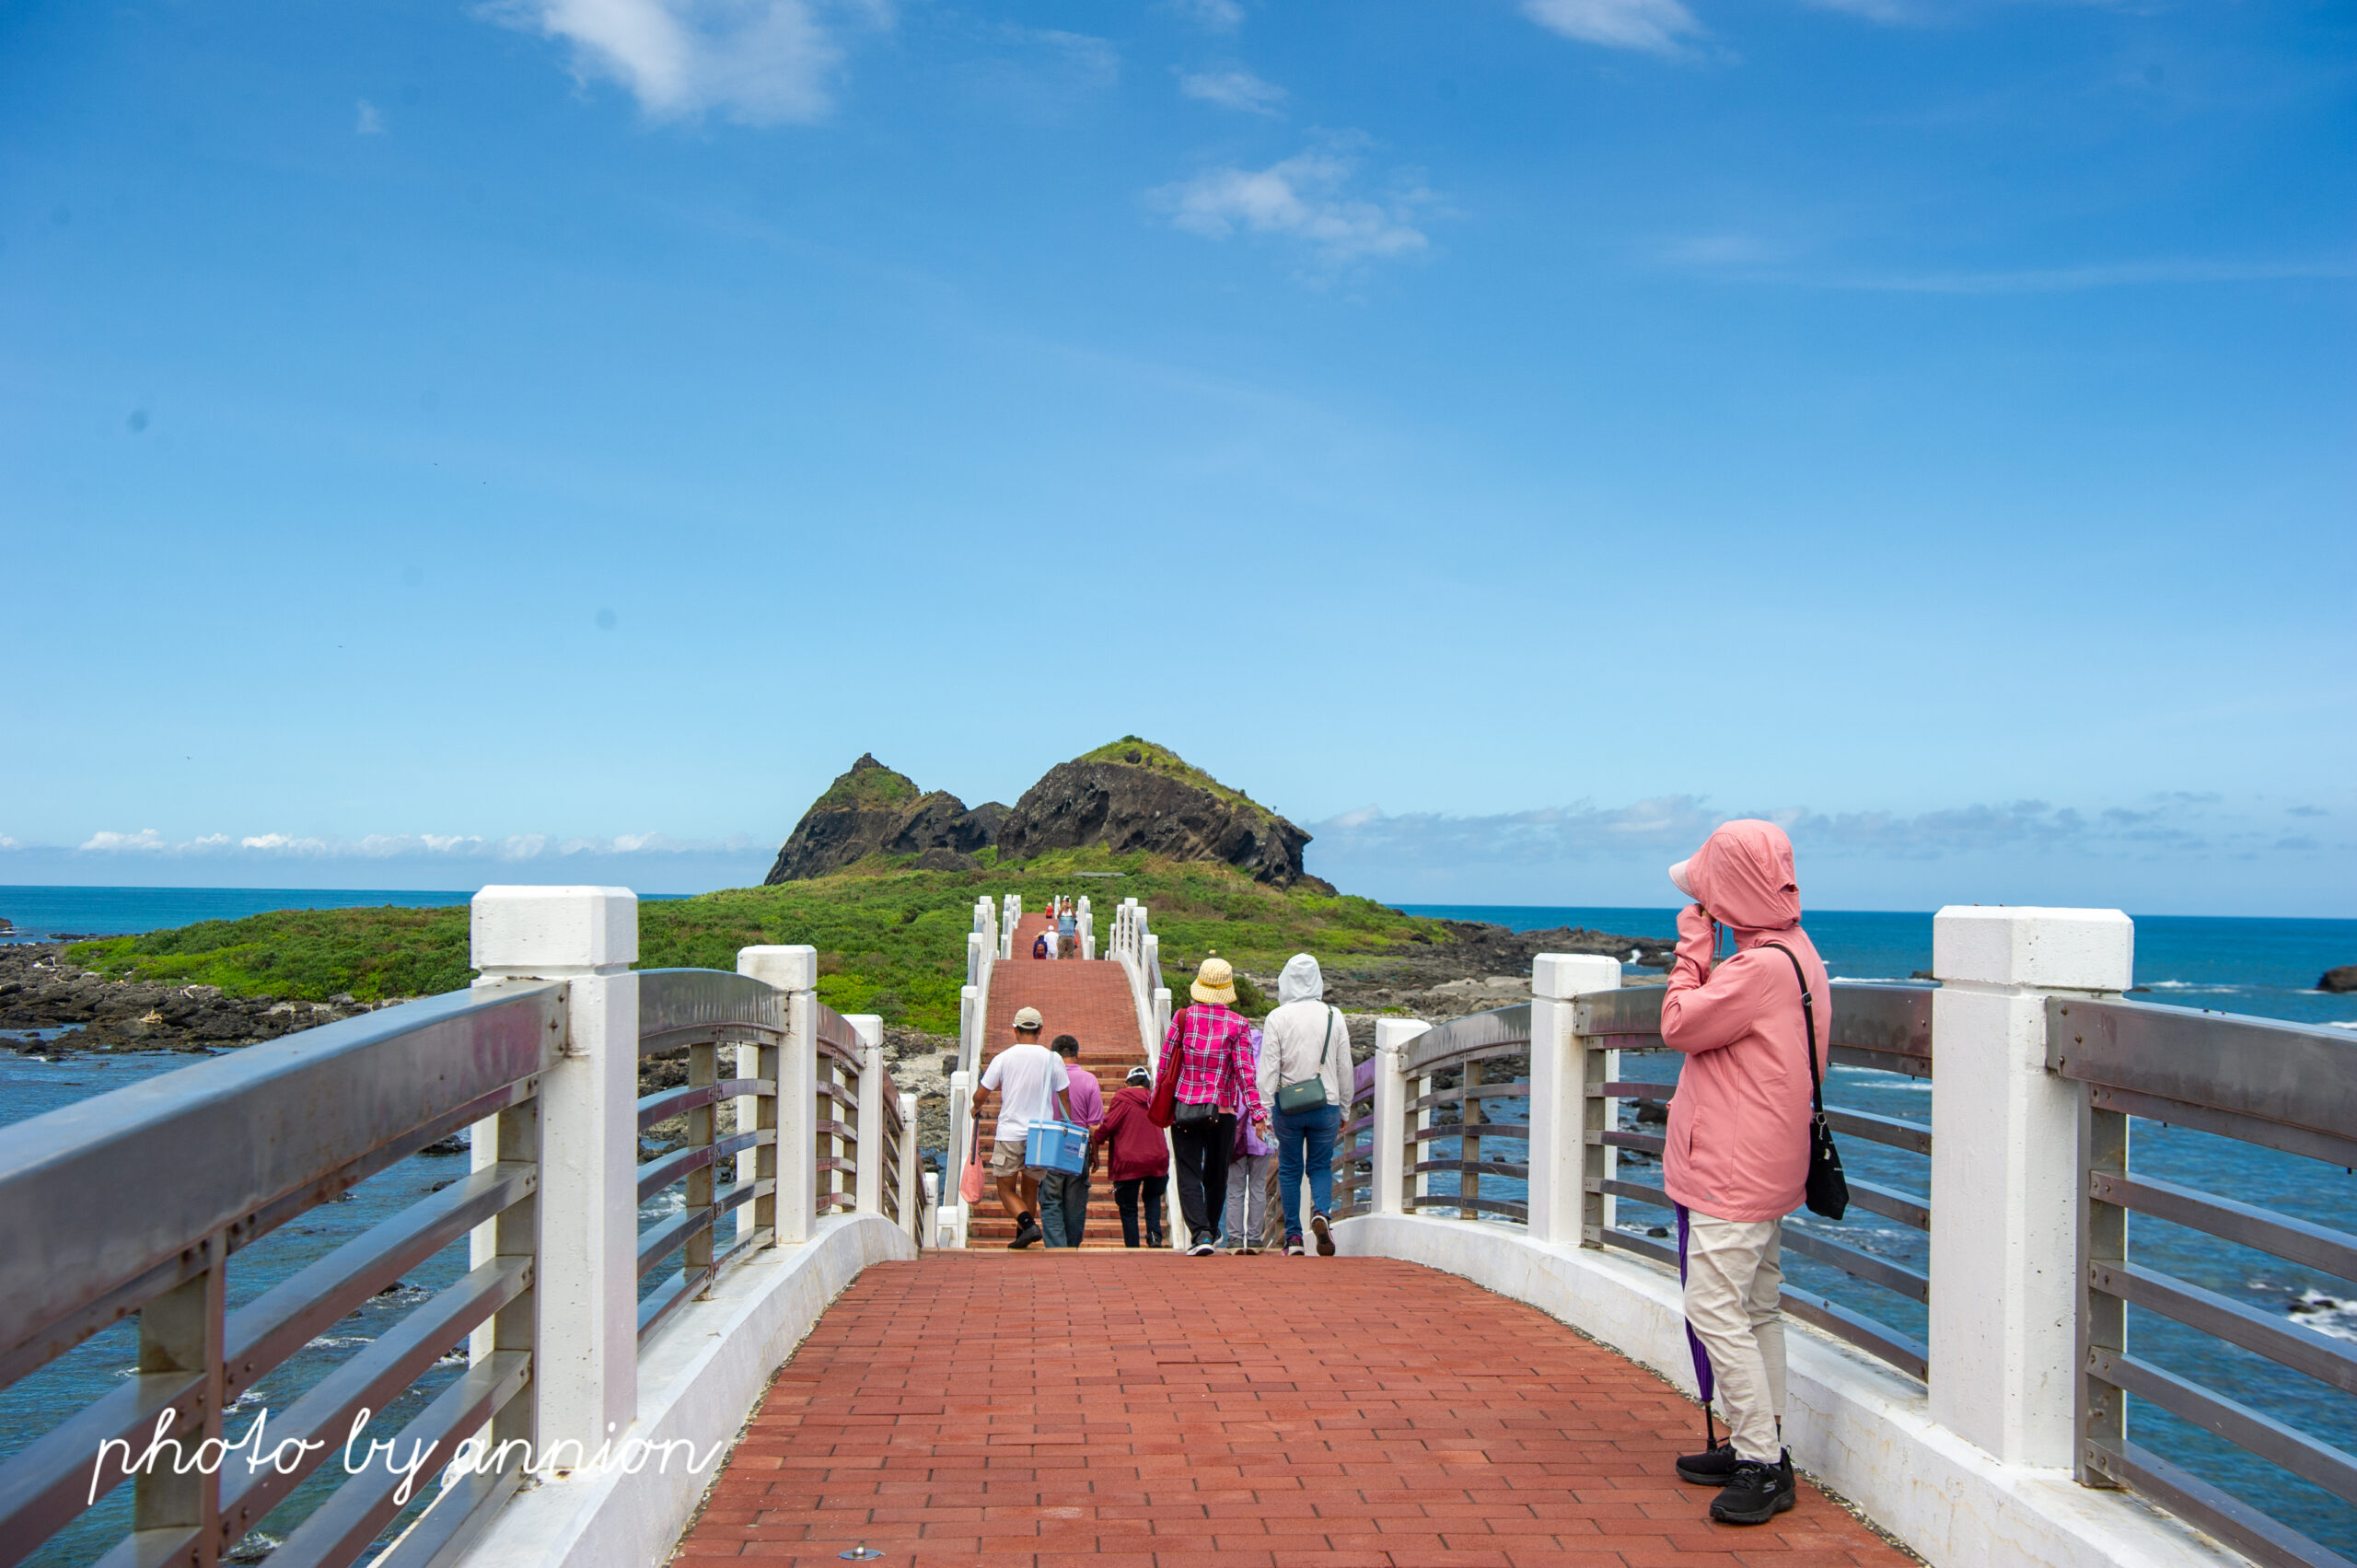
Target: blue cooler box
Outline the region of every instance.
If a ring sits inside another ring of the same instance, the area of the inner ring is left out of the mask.
[[[1059,1171],[1067,1174],[1078,1174],[1085,1170],[1091,1132],[1085,1125],[1059,1122],[1032,1123],[1028,1132],[1025,1164],[1029,1168]]]

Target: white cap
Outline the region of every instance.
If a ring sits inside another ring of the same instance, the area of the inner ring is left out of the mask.
[[[1668,869],[1667,875],[1679,892],[1690,900],[1696,897],[1688,880],[1688,869],[1690,865],[1690,857],[1672,865]]]

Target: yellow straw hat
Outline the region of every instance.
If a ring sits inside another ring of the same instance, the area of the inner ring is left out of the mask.
[[[1209,1004],[1233,1004],[1236,999],[1232,965],[1227,961],[1215,956],[1207,957],[1199,968],[1196,977],[1190,988],[1190,993],[1196,1002]]]

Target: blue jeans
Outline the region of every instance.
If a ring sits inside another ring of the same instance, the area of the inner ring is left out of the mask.
[[[1306,1157],[1314,1213],[1331,1214],[1333,1152],[1341,1121],[1341,1108],[1329,1104],[1299,1113],[1276,1112],[1273,1122],[1285,1232],[1288,1237],[1303,1235],[1303,1219],[1299,1212],[1301,1181]]]
[[[1039,1193],[1039,1219],[1048,1248],[1078,1248],[1082,1243],[1091,1185],[1086,1172],[1071,1174],[1056,1171],[1040,1172]]]

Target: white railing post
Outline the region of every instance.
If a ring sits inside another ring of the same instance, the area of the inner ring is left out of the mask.
[[[1155,1020],[1154,1046],[1157,1053],[1161,1043],[1167,1036],[1174,1012],[1172,992],[1166,986],[1154,988],[1152,993]]]
[[[1420,1019],[1378,1018],[1376,1023],[1376,1071],[1370,1127],[1373,1191],[1369,1213],[1396,1215],[1404,1212],[1405,1143],[1408,1127],[1404,1051],[1409,1043],[1432,1027]]]
[[[772,1157],[757,1167],[762,1177],[775,1179],[772,1197],[755,1200],[756,1227],[771,1229],[775,1245],[795,1245],[808,1240],[813,1234],[816,1166],[816,947],[805,945],[748,947],[737,953],[737,972],[761,980],[779,991],[787,1029],[776,1060],[774,1111],[776,1143],[765,1147]]]
[[[873,1015],[846,1015],[845,1019],[862,1043],[858,1096],[853,1202],[857,1213],[882,1214],[884,1184],[887,1175],[883,1166],[884,1143],[883,1085],[886,1075],[882,1044],[883,1018]]]
[[[1093,960],[1097,955],[1090,898],[1085,894],[1077,898],[1074,910],[1080,958]]]
[[[537,1201],[540,1238],[535,1290],[534,1363],[530,1389],[539,1455],[552,1456],[559,1444],[577,1443],[586,1457],[634,1420],[637,1401],[636,1133],[638,976],[628,970],[638,953],[637,900],[630,890],[612,887],[508,887],[482,888],[471,903],[471,961],[483,984],[516,979],[563,980],[568,989],[566,1037],[540,1089],[541,1177]],[[496,1225],[479,1227],[470,1244],[479,1263],[497,1250]],[[498,1151],[477,1145],[473,1156],[479,1166]]]
[[[973,1073],[960,1068],[949,1076],[950,1166],[943,1174],[940,1211],[936,1225],[941,1247],[963,1248],[968,1218],[961,1191],[965,1163],[970,1158],[972,1130],[970,1111]]]
[[[943,1196],[941,1179],[936,1173],[928,1171],[922,1174],[921,1180],[926,1198],[923,1225],[917,1238],[921,1248],[936,1249],[943,1247],[942,1214],[941,1203]]]
[[[1573,1031],[1574,1002],[1581,995],[1620,987],[1620,960],[1607,956],[1540,954],[1533,958],[1530,1050],[1528,1227],[1532,1239],[1573,1247],[1582,1244],[1587,1203],[1588,1132],[1610,1126],[1616,1102],[1589,1098],[1590,1055]],[[1600,1052],[1596,1067],[1608,1071],[1607,1061],[1618,1052]],[[1608,1225],[1610,1199],[1606,1195],[1604,1224]],[[1612,1164],[1608,1156],[1603,1172],[1609,1177]]]
[[[981,932],[970,934],[967,943],[967,985],[971,986],[979,985],[988,947],[988,939]]]
[[[921,1248],[929,1243],[920,1221],[926,1206],[923,1200],[923,1177],[918,1131],[918,1102],[914,1094],[902,1092],[896,1097],[901,1130],[899,1169],[893,1174],[899,1184],[900,1223]]]
[[[2045,998],[2049,993],[2117,994],[2132,984],[2133,925],[2120,911],[1951,906],[1935,915],[1932,1126],[1928,1377],[1931,1417],[2008,1464],[2066,1469],[2075,1463],[2078,1162],[2077,1100],[2069,1083],[2047,1072]]]

